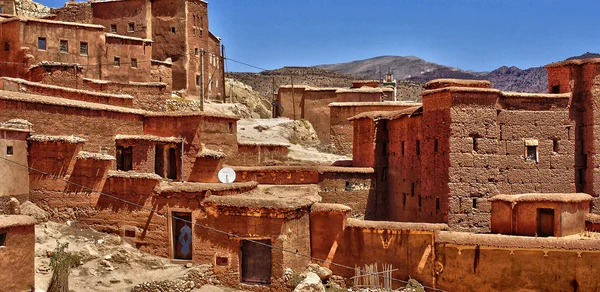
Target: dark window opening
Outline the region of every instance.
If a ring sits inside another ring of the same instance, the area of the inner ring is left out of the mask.
[[[440,198],[436,198],[436,210],[440,210]]]
[[[171,27],[171,33],[175,33],[176,31],[175,27]]]
[[[112,33],[116,33],[117,31],[117,25],[115,24],[111,24],[110,27],[110,32]]]
[[[68,41],[66,40],[60,40],[60,52],[64,53],[68,53]]]
[[[228,266],[228,258],[226,257],[218,257],[217,255],[215,262],[216,266]]]
[[[116,67],[120,67],[120,57],[114,57],[114,66]]]
[[[413,196],[414,198],[415,192],[415,183],[413,182],[411,182],[411,196]]]
[[[125,229],[124,232],[124,236],[126,237],[135,238],[136,236],[136,230],[134,229]]]
[[[560,93],[560,85],[555,85],[551,87],[551,93],[557,94]]]
[[[119,146],[117,148],[117,169],[120,170],[124,171],[128,171],[132,170],[133,150],[132,146],[127,147]]]
[[[133,68],[137,68],[138,66],[137,60],[136,58],[132,58],[131,61],[131,67]]]
[[[387,122],[388,121],[384,120],[379,123],[381,123],[381,127],[382,131],[387,132],[388,128],[387,126]]]
[[[477,209],[477,198],[472,198],[472,207],[473,209]]]
[[[0,14],[3,14],[3,7],[0,7]]]
[[[192,32],[195,37],[196,33],[196,28],[193,28],[192,31]]]
[[[404,156],[405,152],[405,143],[403,140],[401,143],[401,155]]]
[[[422,208],[422,197],[420,194],[418,197],[418,207],[421,208]]]
[[[176,149],[174,148],[169,148],[168,157],[168,171],[167,178],[170,179],[177,179],[177,160]]]
[[[538,161],[537,152],[537,146],[526,146],[526,156],[525,160],[528,161],[536,162]]]
[[[553,139],[553,152],[558,153],[560,149],[559,140],[557,139]]]
[[[0,246],[5,246],[5,242],[7,234],[8,233],[0,233]]]
[[[554,236],[554,209],[549,209],[542,208],[538,209],[537,236],[543,237]]]
[[[420,140],[416,140],[416,155],[420,155]]]
[[[345,189],[346,191],[350,191],[351,189],[351,183],[348,181],[346,181],[345,185]]]
[[[7,51],[11,50],[10,49],[10,43],[9,42],[5,42],[4,50]]]
[[[12,156],[14,154],[14,150],[13,146],[7,146],[6,154],[10,156]]]
[[[200,86],[200,77],[201,79],[200,75],[196,75],[196,86]]]
[[[477,137],[472,137],[472,147],[473,151],[478,152],[479,148],[478,139]]]
[[[128,26],[128,32],[134,32],[135,30],[135,24],[133,23],[129,23]]]
[[[402,200],[404,208],[406,206],[407,198],[407,194],[405,193],[403,193],[403,200]]]
[[[229,133],[233,133],[233,122],[229,122]]]
[[[191,213],[187,212],[172,212],[172,224],[173,246],[173,258],[175,259],[192,260],[192,243],[193,237],[191,220]]]
[[[382,169],[381,167],[381,180],[379,181],[385,182],[387,178],[388,167],[387,169],[387,167],[383,167]]]
[[[41,50],[46,50],[46,38],[40,37],[38,37],[38,49]]]
[[[155,145],[155,173],[160,176],[162,177],[166,176],[164,174],[164,145]]]
[[[194,48],[194,55],[197,56],[199,55],[199,49],[198,48]]]
[[[434,152],[438,152],[438,140],[436,137],[434,140]]]
[[[81,42],[80,45],[80,54],[83,55],[88,55],[88,43],[86,42]]]
[[[200,29],[199,34],[200,37],[203,37],[203,31],[204,30]]]
[[[271,269],[272,261],[271,240],[259,240],[255,241],[243,240],[241,247],[241,274],[242,282],[254,284],[270,284],[271,280]]]

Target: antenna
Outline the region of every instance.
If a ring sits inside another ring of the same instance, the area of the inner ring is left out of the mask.
[[[231,168],[224,168],[220,170],[218,174],[219,181],[222,183],[233,183],[235,180],[236,179],[236,175],[235,171]]]

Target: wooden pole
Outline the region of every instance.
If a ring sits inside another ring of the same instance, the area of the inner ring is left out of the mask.
[[[295,103],[294,90],[293,75],[294,74],[290,75],[291,79],[292,95],[293,112],[293,119],[296,120],[296,114]]]
[[[201,90],[200,109],[202,111],[204,111],[204,94],[205,96],[204,89],[204,60],[205,52],[204,47],[201,52]]]

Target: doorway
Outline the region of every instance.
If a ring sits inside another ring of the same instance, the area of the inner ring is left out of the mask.
[[[193,237],[192,234],[191,213],[187,212],[172,212],[172,224],[173,246],[173,259],[192,260],[192,241]]]
[[[170,179],[177,179],[177,160],[176,149],[174,148],[169,148],[168,155],[168,169],[167,178]]]
[[[538,225],[537,232],[538,236],[543,237],[554,236],[554,209],[538,209]]]
[[[166,176],[164,174],[164,145],[157,144],[156,146],[155,144],[155,173],[160,176],[162,177]]]
[[[271,240],[255,240],[251,241],[243,239],[241,247],[241,266],[242,282],[254,284],[270,284],[272,259]]]

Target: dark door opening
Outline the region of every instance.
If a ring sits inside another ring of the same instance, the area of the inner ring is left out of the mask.
[[[117,149],[117,170],[128,171],[132,170],[132,165],[133,155],[132,146],[126,147],[122,146],[118,146]]]
[[[538,228],[537,232],[538,236],[543,237],[554,236],[554,209],[538,209]]]
[[[167,178],[172,179],[177,179],[177,160],[176,149],[174,148],[169,148],[168,159],[168,171]]]
[[[256,242],[245,240],[243,240],[241,247],[241,262],[242,282],[257,284],[270,284],[271,273],[272,255],[270,244],[271,244],[271,240],[256,240]]]
[[[191,213],[187,212],[172,212],[172,224],[173,246],[174,250],[173,254],[175,259],[192,260],[192,237],[192,230],[191,217]]]
[[[155,145],[155,173],[160,176],[163,177],[165,176],[164,171],[164,145]]]

